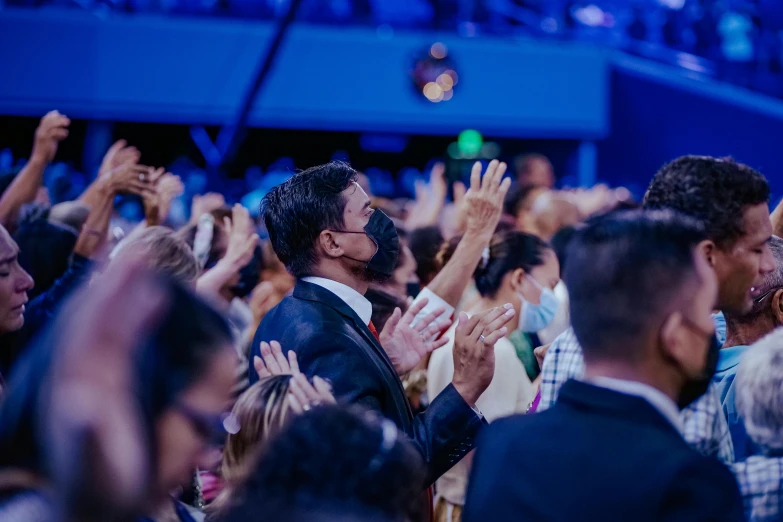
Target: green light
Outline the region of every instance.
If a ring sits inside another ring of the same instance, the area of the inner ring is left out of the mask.
[[[464,156],[471,157],[475,157],[481,150],[483,143],[483,137],[477,130],[466,129],[459,134],[457,142],[460,151]]]

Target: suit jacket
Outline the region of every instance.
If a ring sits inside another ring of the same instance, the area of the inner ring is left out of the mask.
[[[557,403],[550,409],[538,414],[510,417],[492,424],[480,438],[468,489],[463,520],[467,522],[538,521],[652,522],[667,521],[744,521],[742,502],[736,481],[728,469],[717,460],[703,456],[690,448],[676,429],[644,399],[572,380],[563,385]]]
[[[261,341],[279,340],[284,350],[294,350],[302,372],[309,376],[317,375],[331,382],[335,396],[379,412],[394,422],[418,447],[428,467],[429,484],[433,482],[466,455],[473,447],[478,430],[484,423],[451,385],[435,398],[424,413],[414,416],[404,391],[402,383],[380,343],[350,307],[332,292],[312,283],[298,281],[292,295],[286,297],[264,317],[254,337],[248,373],[251,384],[259,380],[252,364],[253,355],[259,355]]]

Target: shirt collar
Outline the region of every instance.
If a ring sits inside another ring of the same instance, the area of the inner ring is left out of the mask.
[[[719,372],[723,372],[732,368],[738,365],[743,355],[750,346],[735,346],[727,348],[722,348],[719,352],[717,370]]]
[[[303,281],[317,285],[333,293],[347,304],[365,324],[369,324],[372,316],[372,305],[364,296],[348,286],[333,280],[319,277],[310,276],[302,278]]]
[[[639,397],[644,399],[672,424],[679,432],[682,432],[682,423],[680,417],[680,411],[674,401],[659,390],[651,386],[640,382],[599,376],[589,379],[585,379],[585,382],[625,394]]]

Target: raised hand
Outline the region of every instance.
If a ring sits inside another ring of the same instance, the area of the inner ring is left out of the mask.
[[[276,341],[271,341],[271,343],[261,342],[260,347],[261,357],[255,355],[253,361],[255,370],[260,379],[266,378],[272,376],[298,373],[300,371],[295,352],[288,350],[287,358],[283,354],[281,345]]]
[[[152,472],[145,463],[150,462],[144,429],[143,414],[134,398],[133,360],[135,351],[165,309],[168,296],[156,279],[145,272],[143,261],[130,259],[110,265],[99,284],[81,292],[72,302],[61,324],[62,332],[55,355],[51,388],[48,394],[49,406],[45,411],[46,453],[47,463],[52,470],[52,485],[69,500],[76,503],[68,507],[78,509],[85,507],[79,502],[84,492],[99,493],[101,501],[114,510],[131,512],[143,508],[147,500],[148,486]],[[88,454],[101,456],[88,465],[75,459]],[[89,443],[91,451],[84,449]]]
[[[69,133],[68,128],[70,124],[70,119],[55,110],[46,114],[41,120],[39,125],[36,129],[31,161],[38,161],[42,163],[47,164],[54,160],[58,147],[59,142],[67,138]]]
[[[434,165],[430,173],[429,184],[422,181],[417,181],[415,185],[415,201],[409,211],[408,216],[405,221],[406,228],[410,230],[435,224],[445,203],[448,187],[445,177],[445,167],[443,163],[439,162]]]
[[[98,173],[98,177],[102,177],[111,171],[127,163],[131,163],[135,164],[139,162],[140,158],[140,151],[135,147],[129,146],[125,140],[117,140],[108,150],[103,159]]]
[[[296,414],[301,414],[310,410],[313,406],[317,406],[321,404],[333,404],[336,402],[329,384],[324,380],[317,376],[313,377],[313,385],[301,372],[295,372],[290,382],[288,398],[291,408]]]
[[[481,174],[482,167],[480,162],[476,162],[471,170],[470,187],[461,199],[460,197],[458,223],[463,226],[466,232],[491,235],[495,229],[502,213],[504,199],[511,183],[510,178],[502,178],[507,168],[505,163],[492,160],[489,164],[483,178]]]
[[[314,377],[312,385],[300,371],[295,352],[288,351],[288,357],[284,356],[281,345],[276,341],[271,341],[271,343],[261,342],[260,347],[261,357],[254,356],[254,367],[260,379],[281,375],[292,375],[288,399],[293,412],[300,414],[314,406],[324,403],[335,403],[335,399],[328,383],[319,377]]]
[[[184,185],[179,177],[173,174],[166,172],[163,167],[155,169],[150,167],[145,182],[152,187],[152,190],[145,192],[143,199],[146,219],[148,226],[153,226],[165,222],[168,216],[172,200],[184,192]]]
[[[396,308],[386,323],[380,335],[380,342],[397,372],[401,376],[412,370],[421,360],[425,356],[448,342],[447,338],[443,337],[435,339],[436,334],[450,326],[450,320],[439,319],[444,312],[445,308],[439,308],[418,320],[414,327],[412,324],[417,314],[429,303],[427,298],[417,301],[403,316],[399,308]]]
[[[114,193],[128,193],[141,196],[142,198],[154,196],[154,186],[149,182],[151,173],[156,172],[149,167],[141,165],[131,162],[127,162],[112,170],[107,173],[104,178],[108,183]]]
[[[506,324],[514,317],[515,313],[512,304],[507,304],[502,307],[497,307],[469,317],[464,312],[460,312],[458,325],[456,329],[453,353],[454,371],[452,382],[455,388],[470,405],[474,405],[480,396],[490,384],[494,375],[495,363],[494,344],[507,333]]]
[[[247,209],[239,204],[235,204],[232,210],[232,219],[225,218],[224,222],[225,230],[229,237],[229,242],[225,256],[226,262],[230,263],[239,270],[248,264],[252,258],[254,250],[258,243],[259,237],[255,230],[254,225]]]
[[[191,207],[191,222],[197,223],[201,215],[223,207],[226,203],[223,194],[211,192],[203,195],[197,195],[193,196]]]

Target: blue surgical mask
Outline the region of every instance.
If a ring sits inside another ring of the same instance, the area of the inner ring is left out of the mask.
[[[533,304],[529,302],[520,294],[522,304],[518,328],[523,332],[535,333],[547,327],[553,320],[559,308],[559,300],[551,289],[542,287],[536,280],[529,276],[528,279],[541,290],[540,300],[539,304]]]

